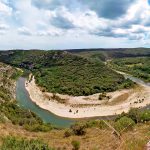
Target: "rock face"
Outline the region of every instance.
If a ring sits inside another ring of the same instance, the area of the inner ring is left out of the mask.
[[[13,74],[16,73],[17,70],[14,68],[8,65],[1,63],[0,64],[0,103],[6,101],[12,100],[16,98],[15,90],[16,88],[16,84],[15,80],[12,79]]]

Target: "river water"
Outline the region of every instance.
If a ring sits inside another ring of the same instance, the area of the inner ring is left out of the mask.
[[[75,122],[75,120],[63,118],[61,117],[59,117],[41,108],[34,103],[32,102],[26,89],[25,88],[25,81],[26,79],[22,77],[21,77],[17,80],[16,91],[16,97],[18,102],[20,106],[26,109],[29,109],[30,110],[39,116],[43,121],[47,123],[51,123],[56,126],[61,127],[68,127]]]

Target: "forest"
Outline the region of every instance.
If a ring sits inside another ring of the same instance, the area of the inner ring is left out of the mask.
[[[124,71],[130,74],[147,82],[150,82],[150,57],[138,57],[136,58],[130,58],[118,59],[114,59],[111,63],[111,65],[115,68],[119,70]]]
[[[37,84],[42,87],[44,91],[56,93],[73,95],[77,96],[84,95],[89,95],[102,92],[109,92],[114,91],[118,89],[125,88],[129,88],[133,86],[133,82],[129,80],[125,80],[123,76],[117,73],[109,68],[101,61],[97,61],[79,56],[66,51],[37,51],[34,50],[30,51],[9,51],[0,53],[0,60],[8,64],[25,69],[29,70],[35,77]]]

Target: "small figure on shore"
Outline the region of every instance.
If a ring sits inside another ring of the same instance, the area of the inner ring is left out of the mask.
[[[72,112],[71,108],[69,111],[70,112]]]

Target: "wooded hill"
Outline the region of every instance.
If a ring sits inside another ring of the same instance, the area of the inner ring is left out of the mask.
[[[105,61],[111,59],[120,58],[124,58],[131,57],[129,58],[138,57],[146,57],[144,56],[150,57],[150,49],[148,48],[120,48],[112,49],[114,48],[110,49],[104,49],[100,48],[102,49],[83,49],[67,50],[70,52],[77,55],[87,58],[91,58],[93,59]]]
[[[123,76],[118,74],[110,69],[101,61],[93,61],[87,58],[84,58],[68,52],[66,51],[38,51],[34,50],[26,51],[21,51],[0,51],[0,61],[4,62],[11,65],[29,70],[35,75],[36,81],[39,86],[43,87],[43,90],[50,92],[57,93],[73,95],[90,95],[95,93],[106,92],[114,91],[121,88],[127,88],[133,85],[132,81],[125,80]]]

